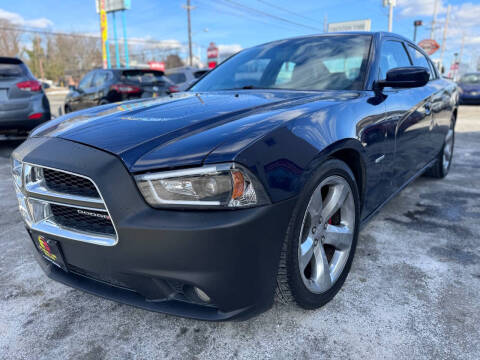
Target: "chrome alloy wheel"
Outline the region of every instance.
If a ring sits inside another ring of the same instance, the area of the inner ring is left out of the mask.
[[[447,133],[445,140],[443,152],[443,159],[442,163],[444,172],[445,173],[448,171],[451,161],[453,153],[454,139],[454,130],[450,128]]]
[[[303,219],[298,248],[298,258],[299,268],[303,282],[309,291],[317,294],[326,292],[333,286],[341,274],[349,256],[354,236],[355,222],[355,205],[351,187],[343,177],[335,175],[328,177],[321,182],[314,191],[307,206]]]

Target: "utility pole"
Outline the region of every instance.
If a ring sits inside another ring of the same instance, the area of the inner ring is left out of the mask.
[[[430,35],[430,39],[434,39],[434,34],[436,21],[438,9],[438,0],[435,0],[434,5],[434,11],[432,21],[431,31]]]
[[[449,20],[451,9],[451,5],[448,5],[447,10],[444,28],[443,31],[443,37],[442,41],[441,50],[440,60],[443,65],[443,59],[445,48],[446,37],[447,33]]]
[[[459,61],[458,59],[459,64],[461,63],[464,49],[465,37],[465,33],[463,33],[462,37],[461,48],[459,56]]]
[[[386,7],[388,6],[389,10],[388,21],[388,31],[391,32],[392,32],[393,28],[393,9],[396,5],[396,0],[383,0],[383,6]]]
[[[191,25],[191,15],[190,13],[191,11],[194,7],[190,5],[190,0],[187,0],[187,4],[182,6],[187,10],[188,29],[188,33],[189,53],[189,65],[192,66],[193,64],[192,42]]]
[[[389,12],[388,27],[388,31],[391,32],[393,31],[393,1],[391,0],[389,2]]]

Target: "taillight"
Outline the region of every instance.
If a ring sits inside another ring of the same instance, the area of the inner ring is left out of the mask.
[[[175,85],[172,85],[174,86],[170,86],[168,89],[169,94],[170,93],[174,93],[179,92],[179,88]]]
[[[17,88],[23,91],[25,91],[36,92],[41,91],[42,88],[41,83],[35,80],[27,80],[29,81],[24,81],[16,84]]]
[[[141,93],[141,89],[138,87],[130,85],[124,84],[115,84],[111,86],[111,90],[114,90],[120,93],[127,94]]]
[[[40,119],[43,115],[42,113],[35,113],[28,116],[28,118],[32,120]]]

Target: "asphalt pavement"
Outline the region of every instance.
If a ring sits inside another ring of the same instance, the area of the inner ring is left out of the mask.
[[[242,322],[209,323],[149,312],[103,299],[72,289],[48,279],[34,260],[31,244],[19,215],[10,174],[9,154],[22,140],[0,140],[0,359],[303,359],[480,359],[480,107],[462,107],[459,112],[454,159],[450,174],[445,180],[418,179],[385,207],[361,233],[352,269],[343,288],[329,304],[316,311],[306,311],[296,307],[279,304],[269,311],[253,319]]]

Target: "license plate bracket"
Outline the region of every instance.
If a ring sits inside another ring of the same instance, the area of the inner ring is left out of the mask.
[[[40,254],[48,261],[52,263],[56,266],[64,270],[64,271],[68,271],[66,266],[59,242],[41,235],[33,234],[33,240],[35,245]]]

